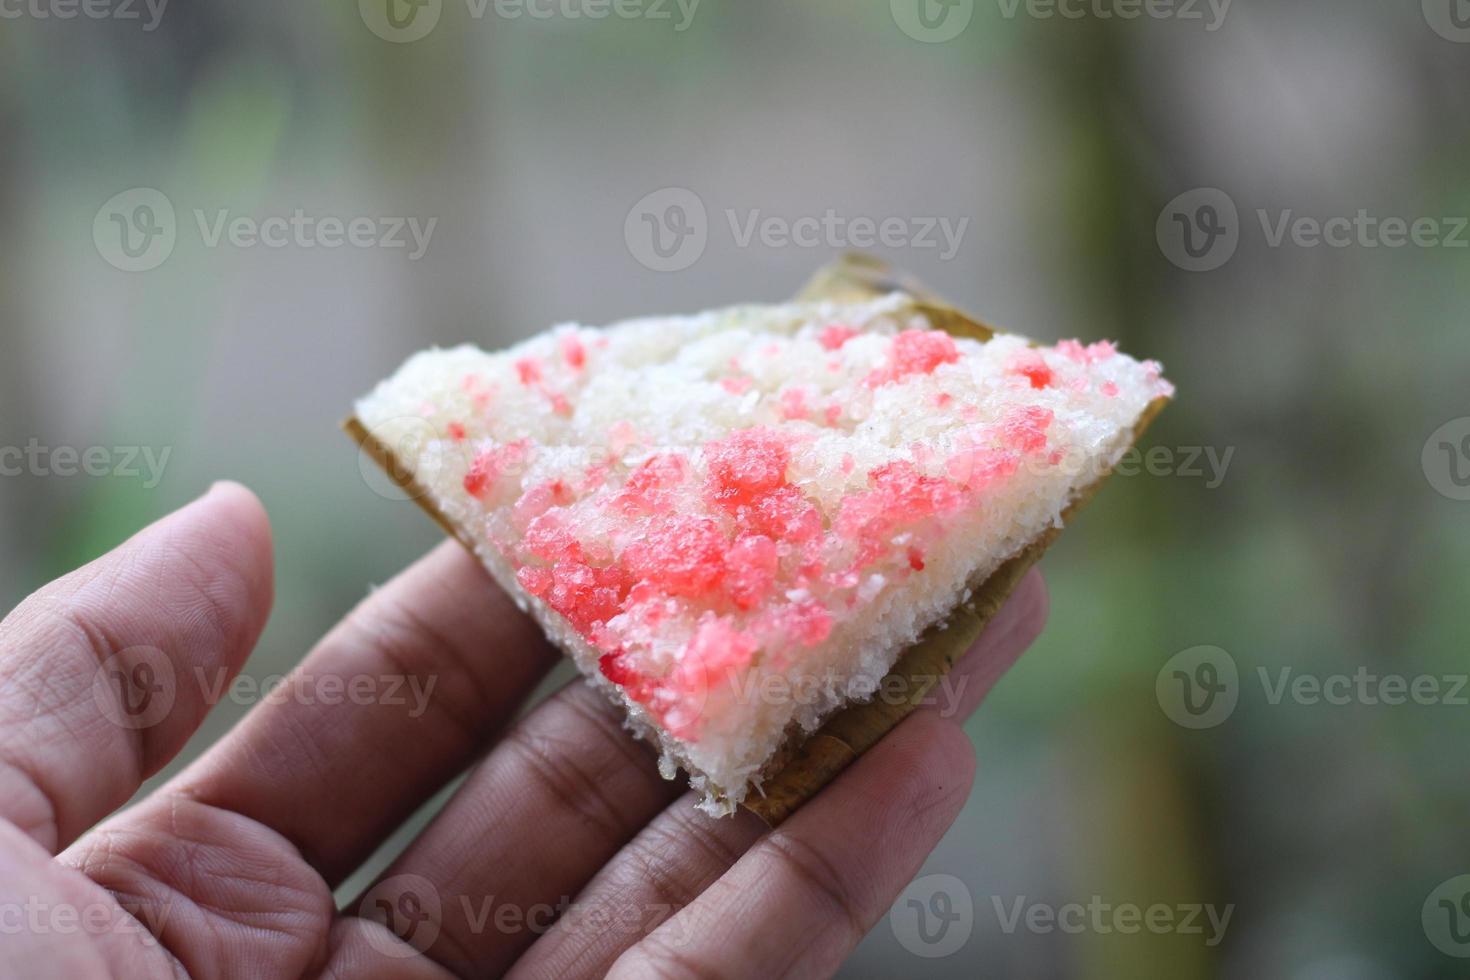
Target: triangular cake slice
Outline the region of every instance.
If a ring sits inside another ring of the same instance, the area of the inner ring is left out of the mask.
[[[728,814],[741,802],[778,821],[866,746],[848,736],[834,761],[806,739],[824,725],[886,730],[925,692],[911,675],[897,706],[882,682],[904,655],[940,647],[939,670],[969,641],[1075,505],[1092,490],[1172,390],[1154,362],[1133,360],[1105,342],[1037,346],[1020,336],[993,332],[930,299],[863,287],[825,289],[826,299],[627,321],[599,329],[565,324],[495,354],[467,346],[420,353],[357,405],[351,431],[482,563],[594,685],[625,710],[630,728],[659,748],[666,777],[683,767],[711,814]]]

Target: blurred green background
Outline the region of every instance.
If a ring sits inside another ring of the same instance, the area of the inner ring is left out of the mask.
[[[1266,675],[1464,676],[1469,651],[1470,503],[1456,478],[1470,471],[1470,251],[1453,218],[1470,214],[1470,42],[1466,0],[1259,2],[1124,19],[1110,0],[1073,19],[1000,0],[929,9],[969,19],[949,40],[926,39],[900,0],[702,0],[690,16],[516,18],[449,0],[422,39],[387,40],[370,3],[182,2],[141,18],[37,16],[39,0],[0,21],[0,446],[146,447],[171,453],[163,479],[22,474],[0,477],[0,605],[6,606],[227,476],[260,493],[277,527],[279,600],[270,630],[246,671],[261,679],[286,669],[350,606],[441,537],[413,507],[373,493],[338,425],[358,396],[418,347],[467,341],[498,347],[563,319],[589,322],[787,296],[845,244],[741,243],[725,214],[969,220],[954,257],[916,243],[875,250],[990,322],[1043,338],[1106,338],[1164,363],[1181,396],[1149,436],[1177,465],[1116,480],[1045,561],[1054,603],[1049,631],[971,723],[982,765],[971,803],[924,872],[959,877],[974,904],[969,939],[951,956],[918,958],[896,923],[882,923],[846,966],[848,976],[1334,979],[1466,976],[1420,915],[1438,885],[1470,870],[1470,706],[1273,698]],[[210,246],[194,214],[263,217],[437,218],[428,249]],[[1005,928],[1015,904],[1233,905],[1222,943],[1184,932]],[[707,209],[707,247],[683,269],[654,272],[624,226],[641,198],[666,188],[690,189]],[[1238,668],[1235,711],[1209,728],[1176,725],[1166,711],[1170,658],[1204,644],[1224,649]],[[123,271],[105,203],[134,187],[159,190],[176,212],[174,249],[155,269]],[[1295,217],[1435,218],[1442,241],[1393,247],[1372,232],[1339,245],[1270,237],[1286,211]],[[1240,242],[1219,269],[1189,272],[1168,232],[1209,219],[1184,193],[1219,188],[1238,213],[1215,213]],[[1194,446],[1232,454],[1222,480],[1182,466]],[[247,709],[226,700],[189,749],[195,755]]]

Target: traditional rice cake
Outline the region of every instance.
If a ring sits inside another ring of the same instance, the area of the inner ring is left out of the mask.
[[[869,700],[901,656],[1011,560],[1050,539],[1068,507],[1093,488],[1172,389],[1154,362],[1133,360],[1105,342],[1038,347],[1020,336],[954,327],[955,313],[899,290],[865,298],[739,307],[694,315],[637,319],[599,328],[564,324],[496,354],[468,346],[420,353],[357,405],[352,430],[480,560],[591,682],[625,710],[629,727],[658,747],[666,777],[683,767],[710,814],[729,814],[790,758],[791,750],[845,705]]]

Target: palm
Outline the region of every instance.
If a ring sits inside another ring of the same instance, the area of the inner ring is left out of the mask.
[[[287,689],[313,696],[272,698],[167,786],[95,827],[180,750],[209,707],[205,677],[238,671],[265,626],[272,590],[270,533],[263,513],[248,492],[227,485],[24,603],[0,628],[0,933],[7,937],[4,965],[21,976],[439,977],[504,974],[555,977],[630,973],[830,974],[912,876],[962,806],[974,771],[968,743],[957,725],[1038,631],[1045,617],[1045,592],[1034,574],[958,669],[972,674],[957,718],[917,712],[780,831],[769,831],[748,814],[716,823],[698,814],[588,687],[575,682],[517,722],[515,712],[556,659],[553,651],[462,550],[448,543],[369,598],[310,654]],[[471,764],[474,769],[440,814],[369,890],[338,909],[332,893],[416,807]]]

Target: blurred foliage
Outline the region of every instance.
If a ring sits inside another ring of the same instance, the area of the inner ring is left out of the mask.
[[[1425,438],[1467,408],[1467,253],[1450,249],[1269,249],[1254,213],[1448,215],[1470,213],[1470,51],[1429,31],[1414,4],[1238,5],[1217,34],[1186,23],[1012,18],[984,3],[962,38],[922,45],[899,33],[885,3],[703,2],[687,32],[650,22],[475,21],[452,2],[428,39],[400,46],[372,36],[349,3],[317,8],[277,2],[171,6],[155,33],[122,22],[6,20],[0,28],[0,444],[173,446],[175,462],[156,491],[127,480],[0,479],[0,597],[11,602],[226,476],[261,492],[277,526],[280,600],[271,630],[248,670],[261,677],[288,667],[335,618],[439,537],[411,508],[366,493],[352,449],[334,428],[353,398],[418,346],[469,339],[496,346],[559,318],[601,319],[787,295],[832,251],[741,249],[719,240],[691,270],[666,277],[638,267],[622,243],[622,219],[634,200],[664,185],[689,186],[706,198],[716,227],[726,209],[970,217],[970,236],[953,264],[913,250],[890,253],[957,301],[1024,333],[1117,338],[1126,351],[1159,357],[1181,390],[1149,444],[1234,451],[1225,480],[1120,476],[1048,557],[1052,626],[970,725],[983,761],[973,802],[926,870],[959,874],[976,896],[976,934],[961,955],[918,965],[881,925],[848,967],[851,976],[1284,977],[1342,980],[1463,975],[1423,935],[1419,908],[1433,887],[1470,867],[1461,827],[1470,797],[1462,763],[1470,732],[1464,707],[1270,704],[1257,672],[1447,674],[1466,671],[1465,581],[1470,580],[1470,506],[1435,494],[1419,466]],[[439,215],[439,235],[422,263],[371,253],[207,249],[193,229],[193,210],[285,215],[298,206],[318,215]],[[1191,936],[1003,933],[990,900],[1085,901],[1097,894],[1114,902],[1234,904],[1235,916],[1219,948]],[[101,262],[89,230],[103,200],[136,185],[164,189],[180,212],[177,252],[157,271],[127,275]],[[1158,212],[1179,192],[1223,187],[1241,207],[1242,248],[1221,271],[1190,275],[1169,264],[1154,239]],[[1190,732],[1168,722],[1155,699],[1155,675],[1172,654],[1203,643],[1228,649],[1243,676],[1239,709],[1219,728]],[[191,756],[242,714],[227,702],[193,743]]]

